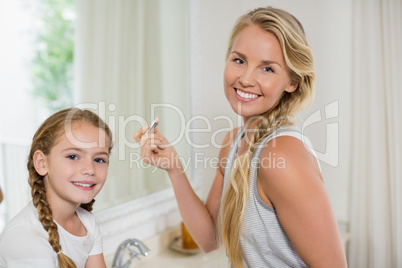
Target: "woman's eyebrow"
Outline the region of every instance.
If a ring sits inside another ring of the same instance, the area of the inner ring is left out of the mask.
[[[231,54],[234,54],[232,53],[236,54],[242,58],[246,59],[247,57],[247,56],[240,52],[236,51],[232,51]]]
[[[261,62],[263,63],[261,64],[268,65],[275,64],[281,67],[281,65],[277,62],[275,61],[265,60]]]
[[[276,64],[277,65],[280,67],[282,67],[278,62],[270,60],[263,60],[262,59],[261,64],[266,65]],[[234,53],[238,55],[242,58],[247,59],[247,56],[244,54],[240,52],[236,51],[232,51],[232,55]]]

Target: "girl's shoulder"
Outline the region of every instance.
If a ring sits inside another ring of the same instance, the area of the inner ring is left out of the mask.
[[[2,233],[2,235],[6,233],[16,229],[17,231],[19,230],[26,229],[34,231],[41,230],[45,231],[43,228],[42,224],[40,223],[38,213],[36,208],[33,204],[31,200],[22,210],[7,223]]]
[[[48,241],[48,236],[47,232],[39,221],[38,214],[34,205],[31,202],[13,218],[6,225],[0,236],[0,252],[1,252],[8,256],[13,256],[19,252],[20,256],[31,255],[37,254],[47,256],[47,254],[52,253],[52,249]]]
[[[80,206],[79,206],[76,211],[78,213],[76,214],[82,215],[86,217],[90,217],[89,218],[94,217],[94,215],[92,213],[85,209]]]
[[[92,230],[96,224],[96,220],[95,215],[81,207],[78,207],[76,211],[77,214],[81,221],[87,229],[88,229],[89,226]]]

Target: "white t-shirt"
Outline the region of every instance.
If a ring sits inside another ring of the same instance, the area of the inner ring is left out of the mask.
[[[35,268],[39,267],[43,268],[58,267],[57,255],[52,248],[48,240],[48,234],[40,222],[36,208],[31,201],[26,207],[7,224],[0,236],[0,267],[15,268]],[[76,212],[87,231],[87,236],[79,237],[71,234],[58,224],[58,231],[63,254],[67,255],[76,264],[77,268],[85,267],[86,262],[89,255],[95,255],[103,253],[103,248],[101,234],[99,228],[96,224],[94,215],[86,210],[79,207]]]

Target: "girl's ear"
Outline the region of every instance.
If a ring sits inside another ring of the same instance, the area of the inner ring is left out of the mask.
[[[35,169],[39,175],[43,176],[47,175],[48,171],[47,168],[46,155],[40,150],[36,150],[33,156],[33,166],[34,164]]]

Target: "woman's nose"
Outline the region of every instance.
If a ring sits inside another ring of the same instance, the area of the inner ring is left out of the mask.
[[[256,82],[255,76],[253,71],[249,69],[245,69],[241,75],[239,79],[240,84],[244,87],[248,87],[255,86]]]

